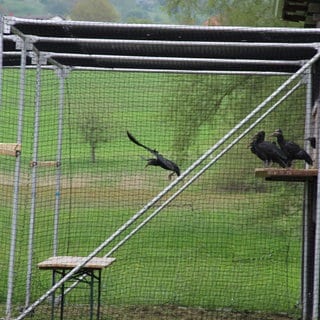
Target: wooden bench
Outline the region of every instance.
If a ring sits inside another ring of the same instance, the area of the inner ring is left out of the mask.
[[[85,283],[89,285],[90,291],[90,320],[93,320],[94,298],[94,283],[97,282],[97,319],[100,320],[101,292],[101,275],[103,269],[111,265],[116,259],[109,257],[105,258],[95,257],[88,262],[67,281],[69,281]],[[54,256],[38,264],[38,268],[44,270],[52,270],[52,286],[57,282],[57,274],[62,278],[71,270],[83,262],[87,257],[63,256]],[[63,320],[64,311],[65,294],[72,288],[72,284],[67,290],[65,284],[61,284],[60,316],[60,319]],[[55,294],[52,295],[51,319],[54,320],[54,311],[56,303],[55,298]],[[89,281],[85,279],[89,276]]]

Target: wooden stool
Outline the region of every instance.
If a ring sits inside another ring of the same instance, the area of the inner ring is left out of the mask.
[[[94,257],[69,279],[68,281],[75,281],[85,283],[89,285],[90,291],[90,320],[94,319],[93,318],[94,292],[94,282],[96,281],[98,285],[98,289],[97,292],[98,296],[97,307],[97,320],[101,319],[100,318],[101,292],[101,274],[103,269],[111,265],[116,259],[114,258],[106,258]],[[52,270],[52,285],[55,285],[56,281],[56,275],[59,274],[63,278],[67,274],[68,270],[72,269],[78,265],[87,258],[85,257],[63,256],[55,256],[48,259],[38,264],[39,269],[46,270]],[[64,307],[65,285],[66,284],[62,284],[61,289],[60,314],[60,319],[63,320]],[[52,296],[51,319],[54,320],[55,296],[54,292]],[[90,277],[89,281],[84,278]]]

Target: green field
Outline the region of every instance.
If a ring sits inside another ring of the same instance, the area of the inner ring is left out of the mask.
[[[221,76],[125,73],[74,72],[66,79],[63,130],[61,190],[56,194],[56,167],[38,167],[37,173],[36,214],[33,254],[32,300],[36,299],[50,287],[51,275],[47,272],[37,270],[37,263],[52,255],[53,228],[55,201],[60,199],[59,220],[59,255],[87,255],[105,240],[170,183],[167,178],[168,173],[158,168],[144,168],[143,157],[150,157],[145,151],[130,143],[126,136],[126,130],[130,130],[142,141],[178,162],[183,171],[225,134],[256,105],[271,93],[284,79],[248,79],[228,96],[221,100],[223,89],[232,83],[231,77]],[[303,198],[303,185],[295,183],[267,182],[254,177],[254,168],[262,165],[250,152],[247,147],[250,137],[245,137],[220,160],[148,224],[113,254],[118,261],[104,273],[102,298],[114,319],[118,319],[117,314],[135,307],[141,319],[141,307],[147,315],[154,305],[171,311],[162,319],[196,319],[186,315],[174,316],[176,310],[165,306],[184,307],[192,313],[193,308],[224,313],[241,312],[296,315],[300,292],[301,211]],[[30,162],[33,153],[34,121],[34,71],[28,71],[24,113],[17,230],[14,305],[20,307],[24,302],[32,180]],[[43,72],[40,109],[38,160],[56,160],[58,125],[58,80],[52,72]],[[0,279],[0,303],[5,304],[6,300],[13,195],[15,158],[3,156],[0,166],[0,198],[2,202],[0,224],[2,248],[0,252],[2,275]],[[19,95],[19,72],[5,71],[3,106],[0,110],[0,141],[9,142],[16,140]],[[259,127],[270,130],[280,126],[285,130],[293,123],[297,123],[296,132],[289,131],[295,138],[303,133],[303,109],[299,108],[289,116],[287,111],[293,103],[304,106],[304,89],[291,96],[278,112],[272,113]],[[95,163],[91,162],[90,147],[79,127],[91,114],[98,115],[109,134],[108,141],[97,144]],[[88,301],[84,290],[74,290],[67,299],[72,312]],[[107,254],[112,245],[100,254]],[[265,87],[257,88],[262,82]],[[206,318],[214,319],[212,314]]]

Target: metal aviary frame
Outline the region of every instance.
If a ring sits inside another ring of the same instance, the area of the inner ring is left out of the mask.
[[[213,165],[281,103],[304,83],[307,83],[306,112],[310,115],[314,103],[319,92],[314,92],[313,87],[318,79],[305,76],[306,72],[312,70],[319,62],[320,54],[319,50],[320,34],[318,30],[305,30],[278,28],[234,28],[222,27],[212,31],[218,34],[246,35],[251,40],[231,41],[195,40],[193,34],[205,33],[209,36],[212,29],[205,27],[181,27],[173,26],[133,25],[133,29],[146,34],[155,30],[166,31],[171,37],[176,31],[177,39],[142,39],[120,39],[77,37],[57,37],[50,34],[46,36],[24,32],[23,25],[55,25],[56,27],[93,29],[100,28],[107,30],[111,28],[127,29],[129,25],[82,22],[61,22],[29,20],[12,17],[3,17],[1,27],[0,63],[0,98],[3,90],[2,75],[3,69],[12,67],[20,69],[20,88],[18,128],[16,143],[22,145],[23,153],[23,124],[25,73],[27,68],[36,68],[35,99],[35,132],[33,144],[33,163],[37,164],[38,136],[37,125],[41,104],[40,92],[42,68],[52,68],[56,70],[59,81],[59,91],[58,146],[56,160],[56,190],[53,256],[58,254],[58,230],[61,178],[61,155],[63,120],[62,114],[64,106],[64,80],[71,70],[83,70],[151,72],[234,74],[251,75],[288,75],[288,79],[254,109],[232,129],[202,155],[177,178],[165,188],[95,249],[80,263],[68,272],[46,292],[34,302],[30,302],[30,290],[32,278],[32,259],[33,225],[36,201],[37,165],[32,166],[32,189],[29,237],[25,308],[16,319],[23,319],[67,281],[71,279],[84,265],[106,248],[111,246],[105,257],[109,257],[158,214]],[[302,314],[304,320],[319,318],[319,281],[320,251],[320,232],[318,224],[314,234],[310,235],[309,224],[305,222],[303,248],[304,253],[303,270]],[[19,199],[20,158],[18,153],[15,166],[13,208],[11,227],[11,239],[6,310],[6,319],[11,319],[12,313],[15,261],[16,226],[19,215],[18,205]],[[133,48],[137,45],[147,46],[146,54],[121,55],[118,51],[113,54],[104,54],[100,51],[112,43],[119,47]],[[257,51],[267,49],[270,53],[270,59],[257,57],[244,58],[242,48]],[[79,46],[78,53],[52,51],[52,44],[58,47],[68,43]],[[279,50],[283,53],[296,50],[301,52],[301,57],[274,59],[274,54]],[[271,38],[276,34],[297,36],[297,42],[276,41]],[[116,240],[147,212],[150,214],[121,240],[114,244]],[[185,56],[184,51],[186,47],[194,48],[193,54],[199,54],[204,47],[211,56]],[[318,181],[317,189],[316,222],[320,220],[320,186]],[[230,48],[239,53],[239,58],[214,57],[215,53],[230,55]],[[307,185],[305,197],[305,221],[309,220],[308,213],[311,199],[307,199],[308,189]],[[82,51],[82,45],[88,45],[90,50],[96,46],[99,52],[87,54]],[[219,154],[213,154],[230,138],[234,139]],[[316,41],[304,43],[300,39],[309,33]],[[164,48],[171,48],[176,53],[172,56],[163,56]],[[9,65],[8,57],[20,60],[20,64]],[[306,119],[306,131],[310,132],[311,119],[308,115]],[[249,125],[251,119],[259,112],[265,110],[263,114]],[[15,44],[15,49],[6,50],[7,43]],[[267,41],[262,42],[260,36],[264,34]],[[181,41],[182,34],[190,40]],[[308,258],[314,252],[314,261]],[[310,241],[314,241],[314,248],[310,246]],[[310,269],[313,277],[309,279]],[[155,51],[151,56],[151,47]],[[310,286],[313,291],[310,298]],[[166,200],[161,202],[166,195]]]

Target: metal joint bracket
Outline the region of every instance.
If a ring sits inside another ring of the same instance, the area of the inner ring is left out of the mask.
[[[25,40],[17,36],[15,41],[16,43],[16,49],[18,50],[22,50],[25,45],[25,49],[28,51],[32,50],[33,48],[34,39],[31,37],[26,38]]]
[[[11,32],[11,26],[14,25],[14,20],[9,17],[5,16],[4,18],[3,16],[3,33],[6,34],[10,34]]]
[[[56,65],[55,69],[57,76],[62,78],[66,78],[72,70],[72,68],[65,66],[57,67]]]
[[[313,44],[315,49],[319,52],[320,50],[320,43],[318,42],[314,43]]]
[[[310,69],[306,69],[308,70],[305,70],[303,74],[301,76],[301,83],[303,84],[307,84],[309,83],[309,79]]]
[[[45,65],[47,64],[48,54],[47,54],[40,52],[37,53],[33,51],[30,51],[28,54],[31,59],[32,64],[37,65],[35,64]]]

